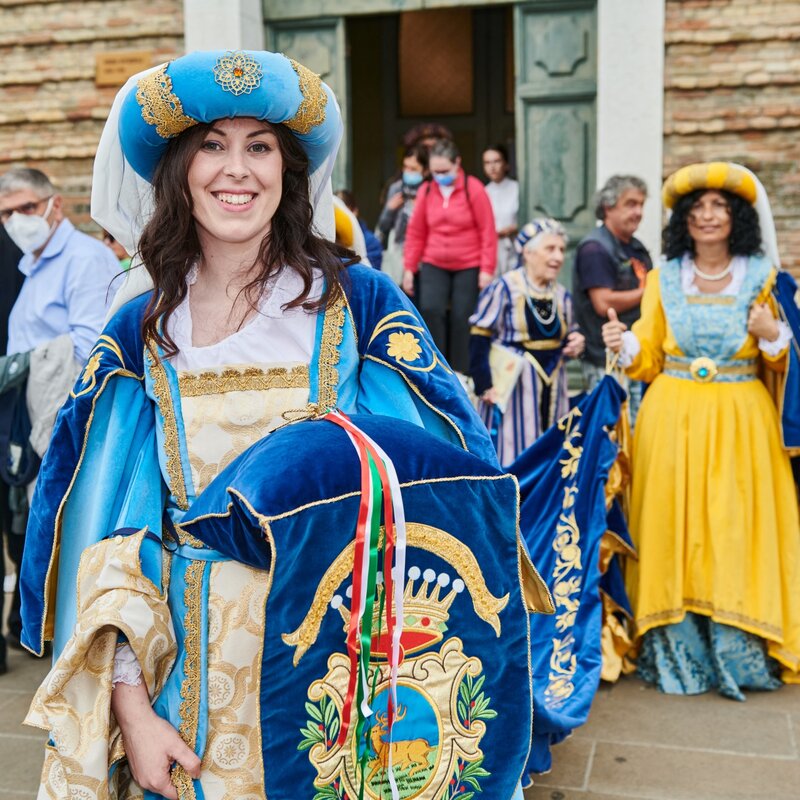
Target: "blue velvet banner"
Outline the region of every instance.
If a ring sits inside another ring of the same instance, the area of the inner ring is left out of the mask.
[[[514,479],[410,423],[384,417],[355,415],[352,420],[384,449],[397,468],[408,526],[404,625],[401,640],[397,721],[390,745],[387,728],[388,669],[380,634],[373,638],[370,683],[374,685],[373,711],[360,742],[352,726],[344,746],[337,742],[349,669],[344,637],[352,598],[353,543],[360,496],[360,477],[358,457],[343,430],[325,421],[303,422],[278,431],[252,447],[216,479],[197,500],[180,528],[226,556],[273,573],[266,614],[261,681],[262,740],[266,793],[272,800],[359,797],[361,777],[355,765],[366,748],[365,798],[390,798],[387,769],[390,750],[401,798],[457,798],[480,790],[486,797],[508,800],[514,793],[528,757],[532,705],[528,658],[528,616],[522,593],[516,520],[517,488]]]
[[[535,565],[550,588],[556,609],[555,616],[533,616],[531,626],[531,648],[534,688],[534,732],[528,771],[538,773],[549,771],[551,765],[550,746],[561,741],[586,720],[599,682],[602,663],[601,652],[602,603],[600,593],[600,542],[608,527],[605,499],[605,484],[618,450],[607,433],[616,424],[625,392],[609,375],[585,399],[522,454],[509,468],[519,479],[521,495],[520,530]],[[607,580],[618,591],[619,573],[612,573]]]

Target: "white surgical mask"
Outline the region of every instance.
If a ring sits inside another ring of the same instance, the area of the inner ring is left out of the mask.
[[[28,215],[14,212],[4,225],[9,236],[21,251],[26,254],[32,253],[40,249],[47,242],[56,224],[49,224],[46,219],[51,210],[54,198],[50,197],[44,215]]]

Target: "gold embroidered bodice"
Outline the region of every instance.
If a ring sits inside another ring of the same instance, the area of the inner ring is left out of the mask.
[[[198,496],[218,474],[246,449],[269,433],[307,413],[310,386],[308,365],[300,363],[272,364],[225,365],[212,370],[180,371],[178,377],[181,410],[194,490]]]

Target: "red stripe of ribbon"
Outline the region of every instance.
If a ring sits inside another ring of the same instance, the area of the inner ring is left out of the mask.
[[[366,447],[362,437],[355,437],[360,463],[361,485],[361,498],[359,508],[356,534],[350,617],[346,642],[350,665],[350,672],[346,697],[342,711],[342,722],[338,742],[339,747],[344,746],[351,721],[352,709],[358,677],[358,629],[361,613],[361,588],[363,573],[363,561],[364,549],[366,545],[370,494],[370,473]],[[341,419],[331,414],[327,414],[323,418],[338,425],[346,430],[348,429]]]
[[[356,587],[361,587],[363,560],[363,550],[366,540],[369,482],[369,470],[367,452],[372,457],[379,473],[384,501],[385,541],[384,566],[384,590],[386,599],[387,649],[387,659],[390,671],[393,665],[393,637],[396,620],[394,604],[394,580],[392,574],[396,537],[390,483],[384,462],[359,428],[354,425],[346,415],[338,411],[338,415],[328,414],[322,418],[335,423],[350,433],[357,443],[361,465],[362,495],[356,537],[353,578],[353,598],[347,643],[351,666],[350,677],[343,715],[339,743],[340,747],[344,744],[351,717],[351,709],[356,686],[358,658],[357,644],[358,640],[358,622],[360,618],[360,590],[358,604],[355,597]],[[390,692],[388,700],[388,730],[391,731],[395,712],[393,698]],[[380,624],[377,636],[380,641]]]

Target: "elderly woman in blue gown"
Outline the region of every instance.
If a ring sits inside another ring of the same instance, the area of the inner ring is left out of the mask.
[[[516,239],[520,265],[499,278],[482,292],[475,312],[471,318],[470,371],[479,400],[479,413],[492,434],[501,465],[508,466],[551,425],[569,410],[566,359],[579,357],[584,348],[584,337],[575,326],[571,294],[557,280],[564,262],[567,239],[563,226],[553,219],[535,219],[522,228]]]

